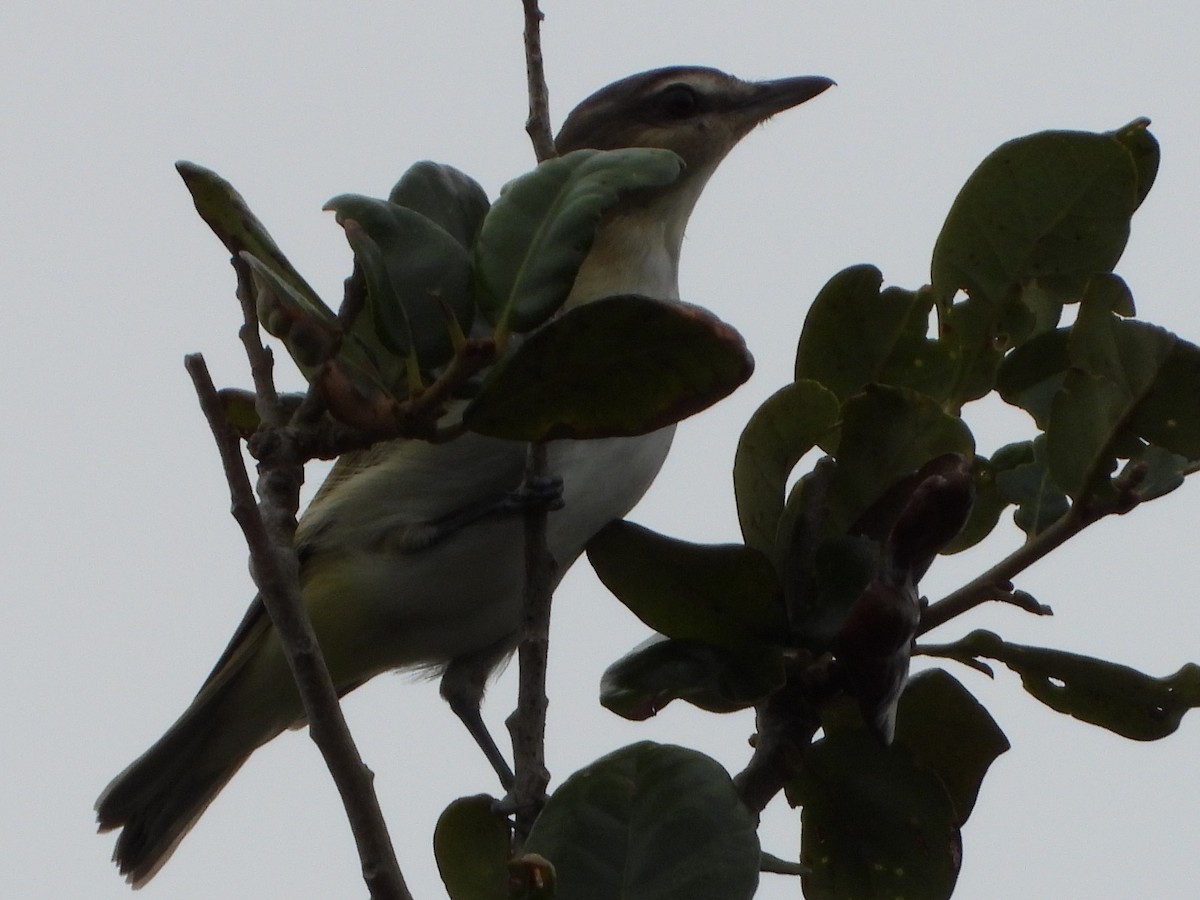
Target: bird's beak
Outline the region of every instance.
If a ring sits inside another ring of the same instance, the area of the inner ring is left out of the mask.
[[[765,121],[774,115],[803,103],[817,96],[835,84],[833,80],[819,76],[800,76],[761,82],[751,83],[752,90],[744,108],[745,113],[756,123]]]

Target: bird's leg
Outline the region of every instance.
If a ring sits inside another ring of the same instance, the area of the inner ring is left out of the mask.
[[[488,730],[481,716],[481,704],[488,677],[500,662],[512,652],[512,641],[505,641],[474,654],[455,659],[447,667],[440,682],[440,693],[464,725],[495,771],[504,790],[510,791],[514,782],[513,772]]]

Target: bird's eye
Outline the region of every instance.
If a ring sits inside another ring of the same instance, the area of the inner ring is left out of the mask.
[[[700,104],[700,98],[697,92],[691,87],[685,84],[674,84],[663,90],[657,98],[657,106],[660,113],[667,118],[679,119],[688,117],[696,113]]]

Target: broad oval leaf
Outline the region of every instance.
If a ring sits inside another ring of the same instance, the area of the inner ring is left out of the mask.
[[[759,646],[740,652],[706,643],[669,639],[656,634],[609,666],[601,679],[600,702],[606,709],[627,719],[641,721],[652,717],[673,700],[680,699],[708,712],[727,713],[749,708],[783,685],[785,676],[782,651]]]
[[[608,524],[587,545],[588,558],[604,585],[650,628],[673,639],[696,640],[719,646],[737,648],[766,643],[784,643],[787,638],[787,624],[774,567],[764,554],[741,544],[703,545],[670,538],[624,520]]]
[[[337,196],[326,203],[325,209],[334,211],[339,225],[354,222],[346,234],[367,277],[368,297],[381,342],[406,356],[415,354],[422,369],[427,371],[445,362],[452,353],[451,328],[446,311],[452,314],[460,331],[469,331],[474,310],[470,286],[470,266],[468,253],[454,237],[424,216],[408,208],[387,201],[350,194]],[[371,242],[364,242],[355,229],[358,225]]]
[[[839,463],[830,488],[827,527],[830,534],[844,533],[878,499],[896,483],[936,457],[953,452],[971,460],[974,454],[974,441],[969,429],[959,417],[948,414],[931,398],[910,390],[874,385],[847,400],[842,407],[842,426],[834,455]]]
[[[600,217],[631,190],[664,186],[676,180],[682,168],[682,160],[671,151],[649,148],[633,148],[609,151],[579,150],[541,163],[535,170],[507,184],[484,220],[475,248],[475,267],[480,308],[498,330],[522,333],[540,325],[562,306],[571,289],[577,273],[592,244]]]
[[[971,813],[984,777],[993,762],[1011,747],[1008,740],[984,706],[956,679],[943,669],[933,668],[912,675],[898,705],[896,741],[912,750],[916,763],[935,773],[946,788],[954,804],[957,825],[963,825]]]
[[[739,333],[706,310],[692,305],[628,295],[605,298],[573,308],[533,333],[491,371],[463,417],[468,428],[487,435],[523,441],[628,436],[648,433],[686,418],[725,397],[749,377],[754,363]]]
[[[751,900],[757,887],[760,852],[754,821],[741,802],[729,776],[717,762],[700,753],[680,747],[643,742],[617,750],[572,775],[551,796],[529,835],[526,848],[551,860],[557,872],[556,900],[596,900],[619,897],[625,900]]]
[[[842,400],[871,383],[885,383],[911,388],[941,400],[949,391],[955,366],[945,345],[928,337],[928,318],[933,298],[931,291],[912,292],[891,286],[881,292],[882,274],[874,266],[860,265],[839,272],[822,288],[808,311],[798,345],[795,363],[795,379],[811,379],[822,383]]]
[[[494,811],[496,799],[483,794],[456,799],[442,813],[438,820],[433,837],[433,847],[440,875],[451,900],[509,900],[507,867],[510,855],[510,828],[505,818]]]
[[[785,491],[788,478],[795,465],[837,423],[840,409],[837,397],[821,384],[806,380],[787,385],[768,398],[755,412],[742,432],[735,457],[733,478],[739,519],[744,540],[750,546],[771,556],[775,556],[779,524],[785,508]]]
[[[812,870],[803,879],[806,900],[834,900],[903,897],[907,900],[946,900],[951,897],[961,863],[962,845],[954,804],[938,776],[920,764],[907,746],[897,743],[884,748],[874,736],[861,729],[836,730],[814,743],[806,755],[800,775],[785,788],[792,806],[802,806],[801,862]]]
[[[445,230],[467,250],[471,249],[490,205],[486,192],[476,181],[455,167],[430,161],[421,161],[410,167],[390,192],[388,199],[391,203],[413,210]]]
[[[1007,142],[987,157],[969,178],[953,203],[935,247],[932,263],[932,282],[940,302],[947,303],[959,289],[997,305],[1021,282],[1036,278],[1086,276],[1111,271],[1122,253],[1129,234],[1129,221],[1146,186],[1145,161],[1137,165],[1127,143],[1110,134],[1063,131],[1047,131]]]

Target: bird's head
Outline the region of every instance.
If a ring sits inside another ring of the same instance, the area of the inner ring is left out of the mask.
[[[756,125],[823,92],[834,83],[823,77],[798,77],[762,82],[747,82],[711,68],[679,66],[636,74],[604,87],[578,105],[567,118],[555,141],[560,154],[582,149],[613,150],[634,147],[660,148],[675,152],[686,164],[680,177],[668,187],[631,192],[600,223],[592,249],[577,276],[568,306],[619,293],[638,293],[662,299],[678,299],[678,260],[688,217],[709,178],[729,151]]]
[[[583,148],[606,150],[633,147],[667,148],[680,156],[691,173],[710,172],[749,131],[770,117],[815,97],[833,84],[830,79],[812,76],[797,77],[761,82],[747,82],[712,68],[677,66],[640,73],[608,85],[584,100],[570,113],[555,141],[560,154]]]

